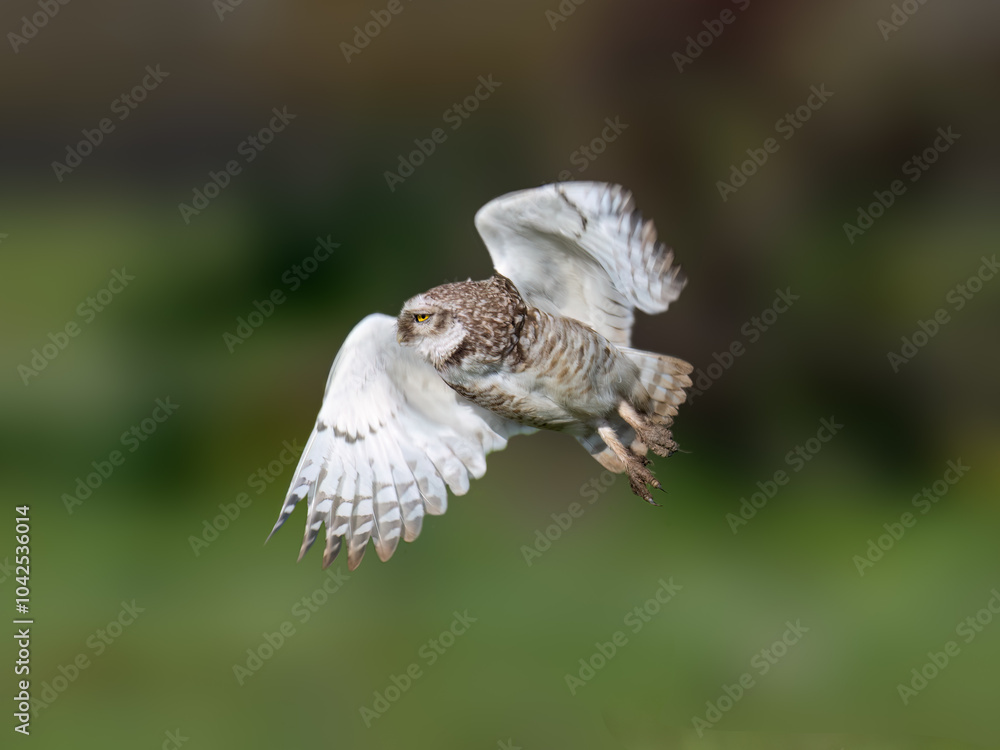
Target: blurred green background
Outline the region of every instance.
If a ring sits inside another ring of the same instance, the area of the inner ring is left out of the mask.
[[[0,12],[4,137],[0,142],[0,318],[3,365],[1,448],[8,528],[0,537],[2,607],[13,607],[14,505],[32,506],[32,692],[56,699],[37,711],[28,743],[40,747],[883,748],[994,747],[999,743],[1000,623],[987,606],[1000,581],[997,539],[1000,280],[989,280],[957,310],[951,294],[997,252],[997,5],[974,2],[845,3],[409,2],[348,62],[343,47],[388,4],[299,2],[69,3],[18,43],[39,3],[15,0]],[[674,432],[686,451],[654,466],[668,491],[662,509],[646,506],[563,435],[521,437],[490,459],[488,474],[385,565],[372,553],[348,578],[341,558],[324,574],[317,549],[296,566],[302,510],[264,547],[292,472],[278,460],[285,441],[306,441],[332,360],[350,327],[372,310],[395,314],[404,298],[445,281],[488,276],[491,266],[471,223],[476,208],[499,194],[566,177],[626,184],[688,273],[689,287],[666,315],[637,321],[636,345],[684,357],[714,380],[681,411]],[[232,353],[222,338],[277,288],[285,301]],[[896,373],[887,358],[943,307],[950,320]],[[898,179],[907,187],[863,235],[848,238],[844,227]],[[961,652],[905,704],[898,689],[952,640]],[[448,137],[393,190],[385,176],[438,126]],[[743,526],[726,517],[782,469],[791,479]],[[178,210],[232,159],[241,169],[196,217]],[[958,460],[971,469],[923,514],[912,499]],[[52,167],[91,130],[107,117],[114,127],[70,173]],[[692,718],[705,716],[746,672],[755,682],[699,739]],[[959,136],[914,183],[903,166],[949,128]],[[125,460],[79,505],[64,499],[116,449]],[[735,193],[718,189],[770,137],[779,147]],[[812,86],[833,92],[787,140],[777,121],[807,102]],[[788,456],[831,417],[844,426],[806,464]],[[575,502],[584,510],[529,566],[524,553]],[[581,686],[568,687],[594,653],[620,630],[627,642]],[[871,567],[856,562],[909,511],[916,520]],[[761,653],[798,621],[809,630],[761,675]],[[414,663],[420,673],[377,720],[364,715]],[[260,150],[240,144],[270,123],[273,107],[296,116]],[[441,654],[431,645],[459,612],[477,620]],[[754,322],[782,289],[799,296],[764,332]],[[451,108],[475,93],[480,75],[500,84],[464,118]],[[166,74],[131,110],[118,99],[159,67]],[[670,578],[681,590],[645,620],[635,614]],[[33,376],[23,371],[51,337],[66,344]],[[298,274],[320,237],[340,244],[330,258]],[[191,544],[226,508],[234,517],[207,545]],[[286,621],[294,631],[260,664],[247,651],[266,654]],[[727,368],[710,369],[737,340],[745,349]],[[149,421],[159,399],[178,405],[164,422]],[[134,278],[117,295],[104,290],[121,269]],[[132,601],[143,612],[108,627]],[[3,667],[13,693],[13,647]],[[955,630],[979,612],[978,630]]]

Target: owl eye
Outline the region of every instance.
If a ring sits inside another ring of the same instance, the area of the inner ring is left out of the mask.
[[[430,318],[430,314],[414,314],[414,320],[419,323],[424,322]]]

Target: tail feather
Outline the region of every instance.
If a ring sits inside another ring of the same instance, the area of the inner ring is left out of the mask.
[[[692,365],[680,359],[666,355],[623,347],[619,348],[640,370],[640,381],[648,393],[652,401],[653,411],[660,417],[670,422],[677,413],[679,407],[686,399],[686,389],[693,384],[689,376],[693,369]]]

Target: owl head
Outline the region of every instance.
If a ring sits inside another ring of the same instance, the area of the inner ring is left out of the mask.
[[[507,278],[496,272],[489,280],[444,284],[406,301],[397,320],[397,339],[401,345],[413,346],[422,357],[439,370],[454,365],[473,370],[493,365],[512,349],[523,323],[526,307],[517,290]]]
[[[414,347],[421,356],[438,369],[444,366],[461,350],[470,333],[465,321],[467,309],[473,305],[476,297],[475,282],[461,282],[437,287],[410,299],[404,304],[397,320],[397,340],[401,345]]]

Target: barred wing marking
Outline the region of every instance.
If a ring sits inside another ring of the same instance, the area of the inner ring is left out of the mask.
[[[281,527],[299,501],[308,498],[308,512],[300,559],[312,545],[325,523],[327,536],[322,566],[329,566],[346,541],[349,569],[354,570],[360,563],[370,538],[383,562],[392,556],[401,538],[412,542],[420,533],[425,512],[437,516],[447,509],[447,489],[460,496],[469,490],[469,477],[479,478],[486,472],[486,453],[505,448],[508,436],[533,431],[476,406],[450,389],[428,363],[397,343],[395,319],[376,313],[363,319],[350,333],[333,363],[317,422],[300,459],[272,535]]]

